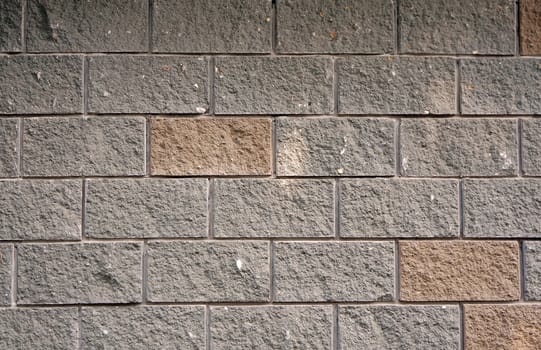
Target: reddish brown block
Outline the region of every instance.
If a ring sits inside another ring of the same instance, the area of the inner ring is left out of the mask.
[[[519,248],[517,242],[507,241],[473,241],[456,240],[452,241],[406,241],[400,243],[400,299],[406,301],[422,301],[515,300],[519,299]]]
[[[541,54],[541,0],[520,0],[520,39],[521,53],[524,55],[537,55]]]

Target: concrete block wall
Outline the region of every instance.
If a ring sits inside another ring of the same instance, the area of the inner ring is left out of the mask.
[[[541,349],[541,0],[223,0],[2,0],[0,10],[0,349]]]

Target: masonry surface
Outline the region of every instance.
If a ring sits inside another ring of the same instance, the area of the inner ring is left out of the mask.
[[[323,349],[328,350],[375,349],[541,349],[541,0],[200,0],[0,0],[0,349]]]

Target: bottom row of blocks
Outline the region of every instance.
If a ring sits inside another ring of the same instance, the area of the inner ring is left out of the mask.
[[[541,333],[535,331],[541,328],[541,304],[466,304],[462,313],[458,305],[389,305],[342,305],[335,309],[332,305],[272,306],[213,306],[206,310],[204,306],[155,306],[91,307],[25,308],[0,310],[0,346],[5,349],[73,349],[77,348],[168,349],[204,349],[208,338],[211,349],[276,349],[280,348],[311,349],[331,349],[332,344],[337,342],[340,349],[459,349],[463,331],[465,347],[469,349],[533,349],[541,343]],[[461,330],[461,312],[465,324]]]

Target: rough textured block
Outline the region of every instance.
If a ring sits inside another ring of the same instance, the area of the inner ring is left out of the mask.
[[[333,108],[332,84],[333,80],[332,62],[329,58],[315,57],[243,57],[216,57],[215,78],[215,97],[217,114],[320,114],[331,113]]]
[[[22,10],[22,4],[20,0],[5,0],[0,3],[0,51],[14,52],[21,50]]]
[[[496,305],[484,304],[482,305],[464,305],[464,327],[465,349],[537,349],[541,343],[541,333],[537,330],[541,329],[541,305],[532,304],[528,305]]]
[[[208,107],[207,79],[208,73],[208,61],[203,57],[167,56],[132,56],[110,55],[108,56],[96,56],[88,58],[89,82],[88,108],[90,112],[101,113],[204,113]]]
[[[523,243],[524,278],[524,298],[527,300],[541,300],[541,242],[531,241],[527,241]]]
[[[145,175],[145,119],[141,117],[120,117],[116,118],[99,116],[101,117],[40,117],[23,120],[23,172],[25,176],[102,176]]]
[[[486,59],[463,59],[460,64],[461,70],[461,107],[463,114],[478,114],[501,115],[510,114],[541,114],[541,100],[538,95],[541,88],[541,59],[527,58],[517,59],[513,58],[499,59],[494,58]]]
[[[158,52],[246,53],[268,53],[271,49],[271,8],[272,4],[270,0],[254,0],[250,1],[236,0],[223,1],[203,0],[194,2],[187,1],[154,0],[153,5],[153,51]]]
[[[518,160],[517,121],[508,119],[405,119],[401,121],[400,136],[402,162],[401,167],[402,174],[408,176],[489,176],[518,175]]]
[[[459,349],[460,339],[460,312],[458,306],[414,306],[382,305],[380,306],[345,306],[339,307],[339,330],[340,348],[344,350],[353,349],[424,349],[428,350],[437,349]]]
[[[522,164],[524,175],[537,176],[541,175],[541,120],[539,119],[526,119],[522,121],[522,152],[523,160]]]
[[[322,1],[300,0],[285,0],[277,2],[277,50],[281,52],[334,53],[380,53],[393,51],[393,15],[394,5],[392,0],[375,1],[365,0],[348,0],[339,2],[328,0]]]
[[[134,51],[146,51],[148,47],[147,40],[147,23],[148,5],[147,0],[107,0],[85,1],[43,0],[29,0],[28,4],[27,35],[26,41],[28,50],[32,52],[111,52]]]
[[[276,125],[277,149],[277,172],[279,176],[360,176],[395,175],[394,133],[395,121],[388,119],[349,118],[302,119],[296,118],[279,118]]]
[[[274,244],[274,286],[275,300],[281,302],[304,301],[373,301],[392,300],[394,295],[394,242],[301,242],[284,242]]]
[[[499,238],[520,237],[541,237],[541,182],[535,179],[521,180],[505,179],[483,180],[471,180],[464,181],[464,235],[468,237],[486,238],[491,237]]]
[[[406,301],[462,301],[477,300],[481,301],[504,300],[519,300],[519,254],[518,243],[514,241],[477,241],[455,240],[453,241],[400,241],[400,299]]]
[[[394,56],[367,56],[342,58],[337,61],[339,105],[338,109],[341,114],[452,114],[456,112],[455,97],[455,61],[449,58],[402,57]]]
[[[208,181],[204,179],[155,179],[87,180],[85,232],[87,236],[99,238],[124,238],[169,237],[205,237],[207,233],[207,203]]]
[[[46,349],[70,350],[78,348],[78,338],[77,334],[78,326],[78,317],[77,308],[46,308],[32,309],[28,308],[8,309],[2,309],[0,313],[0,347],[3,349]]]
[[[0,177],[16,177],[19,173],[19,146],[18,142],[19,124],[19,120],[15,119],[0,119]]]
[[[82,348],[97,349],[204,349],[205,342],[204,306],[149,306],[147,307],[117,307],[111,308],[99,307],[82,309],[81,320]]]
[[[521,53],[524,55],[537,55],[541,54],[541,1],[537,0],[520,0],[520,41]]]
[[[11,301],[11,297],[12,273],[11,273],[13,266],[13,247],[10,245],[0,245],[0,305],[10,305]]]
[[[0,114],[17,114],[78,113],[82,112],[82,58],[68,55],[54,56],[41,55],[37,56],[26,55],[22,56],[0,56]]]
[[[340,235],[346,237],[457,237],[459,232],[459,215],[458,182],[453,180],[405,180],[383,179],[358,179],[341,181],[340,206]]]
[[[270,272],[269,267],[269,245],[265,242],[205,242],[186,241],[182,242],[153,242],[148,245],[148,300],[155,302],[232,302],[267,301],[269,297]]]
[[[23,181],[0,181],[0,231],[0,240],[36,240],[40,239],[49,240],[72,240],[79,239],[81,234],[82,208],[81,200],[82,192],[82,180],[25,180]]]
[[[18,247],[18,295],[17,302],[21,304],[65,304],[88,303],[129,303],[141,301],[142,268],[142,252],[141,245],[136,243],[88,243],[86,244],[56,244],[24,245]]]
[[[228,119],[222,118],[200,119],[174,118],[152,119],[151,142],[151,174],[156,175],[269,175],[271,171],[271,156],[272,148],[271,141],[272,127],[270,119],[240,118]]]
[[[473,2],[469,0],[434,0],[430,1],[418,0],[404,0],[399,2],[400,51],[406,53],[478,54],[515,54],[515,9],[513,0],[480,0]]]
[[[326,350],[331,348],[332,328],[332,308],[327,306],[258,306],[254,307],[211,307],[210,334],[211,349],[317,349]]]
[[[305,180],[235,179],[227,180],[216,180],[215,187],[214,210],[214,236],[219,237],[306,237],[333,236],[334,213],[333,184],[331,180]]]

